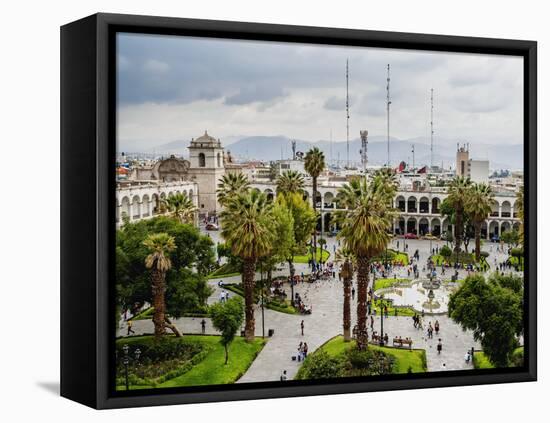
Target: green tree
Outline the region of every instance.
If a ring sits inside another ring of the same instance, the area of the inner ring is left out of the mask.
[[[235,296],[226,301],[213,304],[210,308],[210,315],[213,325],[221,334],[221,343],[224,347],[225,351],[225,365],[227,365],[229,357],[228,348],[231,343],[234,339],[236,334],[243,322],[243,303],[240,297]]]
[[[211,292],[206,280],[206,276],[214,267],[214,254],[211,239],[201,234],[198,229],[166,216],[159,216],[151,219],[128,223],[118,230],[116,236],[116,265],[115,269],[116,279],[117,304],[122,310],[129,309],[136,313],[146,303],[153,303],[150,278],[150,273],[145,266],[145,259],[150,253],[142,242],[151,234],[165,233],[174,238],[176,249],[168,254],[172,265],[166,274],[166,312],[169,316],[178,317],[188,312],[192,313],[205,311],[207,299]]]
[[[250,184],[246,176],[242,173],[238,172],[239,173],[230,173],[226,174],[219,179],[218,188],[216,192],[218,201],[222,206],[226,206],[228,202],[232,198],[249,190]]]
[[[348,250],[344,248],[340,248],[336,253],[335,258],[335,262],[341,266],[340,272],[343,282],[343,292],[344,296],[343,311],[343,333],[344,341],[347,342],[351,341],[351,294],[352,282],[354,271],[354,266],[355,256]]]
[[[232,197],[227,201],[221,214],[222,236],[230,247],[234,255],[240,257],[243,261],[243,282],[245,301],[245,337],[248,342],[252,342],[254,338],[255,321],[254,316],[254,299],[255,271],[258,260],[271,253],[275,236],[275,228],[273,214],[273,204],[268,201],[266,195],[255,190],[251,190]]]
[[[446,245],[445,245],[441,247],[440,252],[439,252],[441,256],[448,260],[452,254],[452,250]]]
[[[342,226],[337,238],[343,240],[344,247],[354,253],[357,261],[357,290],[358,294],[357,307],[357,346],[361,351],[367,347],[366,313],[367,291],[369,283],[370,265],[371,260],[385,250],[390,238],[389,232],[393,222],[394,215],[388,204],[386,197],[374,186],[363,179],[344,185],[339,191],[342,196],[342,203],[348,210],[335,213],[335,219]]]
[[[518,232],[519,240],[520,245],[524,245],[524,207],[524,185],[522,185],[517,192],[516,197],[515,210],[517,210],[517,216],[520,221],[519,234]]]
[[[474,339],[481,343],[483,351],[491,362],[497,367],[505,367],[509,365],[514,351],[518,345],[518,338],[523,331],[523,299],[522,290],[516,290],[517,283],[507,279],[503,279],[498,275],[493,275],[487,282],[481,274],[477,274],[468,277],[457,291],[450,296],[449,305],[449,316],[464,328],[473,331]]]
[[[313,185],[312,190],[312,199],[313,209],[317,217],[316,208],[317,186],[317,180],[319,176],[326,166],[325,162],[325,158],[323,152],[319,148],[315,147],[307,152],[304,159],[304,167],[306,171],[312,178]],[[313,233],[313,245],[316,246],[317,245],[316,236],[317,238],[316,227]]]
[[[491,188],[488,184],[481,183],[472,185],[468,190],[466,199],[465,210],[469,217],[474,227],[475,239],[475,253],[476,261],[480,261],[481,245],[481,227],[487,218],[492,209],[493,199],[493,194]]]
[[[302,195],[297,193],[289,193],[285,194],[281,192],[277,196],[275,203],[289,210],[292,216],[293,224],[293,235],[294,239],[292,245],[288,252],[286,260],[289,265],[289,269],[291,280],[293,280],[295,275],[294,258],[297,254],[301,254],[306,247],[306,243],[315,227],[316,223],[315,213],[309,203],[303,199]],[[291,283],[291,298],[294,298],[294,289]]]
[[[303,193],[305,184],[303,176],[299,172],[292,170],[287,170],[280,175],[277,180],[277,193],[289,194],[296,193]]]
[[[167,272],[172,266],[169,254],[176,249],[174,238],[165,233],[151,234],[143,241],[143,245],[148,249],[149,253],[145,259],[145,266],[151,270],[151,282],[154,312],[153,318],[155,338],[160,338],[165,332],[165,292],[166,286],[165,281]],[[173,329],[176,336],[181,336],[178,331]]]
[[[183,223],[192,224],[195,218],[195,214],[197,210],[192,200],[184,193],[177,193],[163,200],[164,206],[169,212],[173,218]]]
[[[500,239],[505,243],[513,245],[514,247],[518,245],[520,242],[520,235],[518,230],[514,229],[511,229],[513,230],[503,232],[501,235]]]
[[[264,271],[267,271],[268,278],[268,283],[270,283],[273,269],[280,263],[285,262],[295,248],[294,229],[294,220],[292,212],[286,203],[275,201],[273,208],[273,216],[275,228],[275,237],[272,246],[271,253],[261,259],[261,264]]]
[[[463,241],[464,229],[464,216],[467,199],[470,191],[471,182],[469,178],[459,177],[455,177],[451,182],[448,189],[448,196],[444,201],[448,203],[452,208],[454,212],[455,228],[455,251],[460,252],[460,247]]]

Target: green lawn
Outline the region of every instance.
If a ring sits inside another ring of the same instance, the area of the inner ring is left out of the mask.
[[[491,369],[496,367],[491,363],[487,357],[483,352],[484,351],[474,351],[474,367],[477,369]],[[515,355],[523,353],[524,347],[518,347],[514,352],[514,357]]]
[[[154,311],[154,307],[147,307],[149,308],[143,310],[139,313],[130,319],[128,320],[132,320],[134,321],[139,320],[143,320],[152,319]],[[203,313],[203,311],[184,313],[182,317],[208,317],[208,313],[206,309]]]
[[[229,263],[225,263],[217,269],[207,276],[207,279],[223,278],[226,277],[237,276],[241,274],[240,271],[233,266]]]
[[[294,257],[294,263],[305,263],[307,264],[311,258],[311,253],[303,255],[298,255]],[[322,255],[322,262],[326,262],[330,256],[330,254],[327,250],[323,250]],[[322,250],[318,247],[317,247],[316,251],[316,255],[317,261],[321,255],[320,251]]]
[[[245,373],[265,344],[265,340],[257,337],[253,343],[248,343],[241,337],[235,338],[229,349],[229,360],[227,365],[224,364],[225,358],[224,348],[220,343],[220,336],[185,335],[182,340],[201,343],[205,348],[207,352],[202,360],[194,365],[186,372],[154,386],[155,388],[226,384],[234,383]],[[153,340],[153,336],[140,336],[120,339],[116,342],[131,343]],[[150,385],[132,385],[129,389],[145,389],[154,387]],[[117,390],[124,390],[125,386],[117,386]]]
[[[266,299],[265,308],[284,313],[289,314],[299,314],[298,310],[297,310],[290,304],[290,300],[287,300],[283,303],[279,301],[272,300]],[[244,297],[244,292],[240,284],[225,284],[224,288],[236,294]],[[255,301],[258,302],[259,300],[260,293],[256,291],[255,296]]]
[[[415,349],[410,350],[406,349],[387,347],[382,347],[369,344],[369,348],[382,351],[394,357],[396,361],[394,365],[393,374],[408,373],[409,366],[413,373],[422,373],[427,371],[426,357],[425,350]],[[322,350],[333,356],[341,355],[346,350],[356,345],[354,341],[344,343],[343,336],[340,335],[333,338],[319,348],[316,352]]]
[[[381,262],[383,263],[387,261],[391,263],[398,262],[405,266],[409,264],[409,258],[407,253],[396,251],[398,250],[389,249],[383,252],[379,255],[371,260],[374,262]]]
[[[398,279],[390,278],[382,278],[380,279],[376,279],[374,286],[374,291],[376,291],[380,289],[388,288],[400,283],[403,283],[410,282],[410,280],[405,278],[396,278]]]

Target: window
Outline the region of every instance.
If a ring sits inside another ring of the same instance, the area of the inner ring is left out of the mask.
[[[221,161],[221,155],[219,152],[217,155],[217,167],[221,167],[222,166]]]
[[[198,157],[199,167],[205,167],[205,157],[204,153],[199,153]]]

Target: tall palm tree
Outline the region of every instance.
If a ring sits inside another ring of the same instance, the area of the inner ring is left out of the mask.
[[[520,243],[523,247],[524,243],[524,188],[523,184],[518,191],[516,195],[516,202],[514,207],[517,211],[519,220],[520,218],[519,237]]]
[[[316,205],[317,183],[317,179],[326,166],[325,162],[325,158],[323,152],[319,148],[315,147],[307,152],[304,159],[305,163],[304,164],[305,169],[312,178],[313,182],[312,194],[313,208],[316,214]],[[313,244],[314,252],[317,244],[316,227],[313,234]]]
[[[304,189],[305,182],[303,176],[298,172],[293,170],[289,170],[282,173],[277,179],[277,193],[289,194],[298,193],[302,193]]]
[[[177,193],[171,196],[164,200],[165,205],[165,209],[169,211],[173,218],[183,223],[191,224],[194,222],[197,209],[193,203],[192,199],[188,197],[186,193]]]
[[[229,200],[233,197],[238,195],[248,190],[250,186],[250,184],[245,174],[238,172],[240,173],[229,173],[225,175],[219,180],[217,192],[217,198],[219,203],[223,206],[225,206]]]
[[[254,298],[255,270],[257,261],[271,252],[273,242],[275,238],[275,231],[273,215],[273,204],[268,201],[265,194],[255,190],[250,190],[229,198],[220,214],[222,230],[222,235],[234,255],[240,257],[243,261],[243,279],[245,302],[245,335],[247,342],[252,342],[254,338],[255,325],[254,314]]]
[[[166,283],[165,285],[166,274],[172,265],[169,254],[176,249],[175,241],[173,237],[165,233],[150,234],[143,242],[143,244],[149,252],[145,259],[145,264],[146,268],[151,269],[151,276],[153,303],[154,312],[153,316],[154,330],[155,336],[158,340],[165,332],[165,307],[165,297]]]
[[[351,251],[341,247],[335,254],[335,262],[341,265],[340,274],[343,280],[343,291],[344,295],[343,312],[343,334],[345,343],[351,341],[351,297],[352,281],[354,270],[354,264],[355,258]]]
[[[455,250],[458,254],[463,239],[464,219],[465,206],[470,191],[471,183],[470,179],[461,176],[453,179],[449,185],[447,201],[454,210],[455,216]]]
[[[488,184],[481,183],[477,184],[473,184],[469,189],[467,201],[465,205],[465,212],[469,215],[474,227],[475,239],[475,257],[479,262],[480,255],[481,226],[491,212],[493,201],[493,193],[490,186]]]
[[[398,189],[398,183],[394,169],[384,167],[380,169],[375,172],[374,177],[372,181],[373,189],[377,190],[386,200],[390,207],[393,203],[393,200]]]
[[[390,239],[388,232],[391,227],[394,215],[392,209],[388,207],[387,199],[374,186],[363,179],[346,185],[339,190],[342,195],[342,202],[348,210],[344,212],[340,212],[335,216],[342,228],[337,237],[343,240],[344,247],[355,254],[357,265],[357,346],[361,351],[367,347],[367,292],[369,281],[370,261],[384,250]]]

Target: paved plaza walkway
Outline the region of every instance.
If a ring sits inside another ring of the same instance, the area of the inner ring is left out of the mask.
[[[294,377],[301,363],[291,359],[297,352],[299,342],[306,342],[310,354],[331,338],[342,333],[343,295],[342,284],[336,278],[311,284],[302,282],[294,290],[300,294],[305,304],[313,308],[311,315],[292,315],[265,309],[265,331],[267,343],[245,374],[239,379],[238,383],[250,382],[273,381],[279,380],[282,371],[286,369],[289,380]],[[465,363],[464,355],[470,348],[480,349],[480,345],[474,341],[471,331],[464,331],[446,315],[432,316],[426,315],[424,319],[424,330],[414,328],[412,317],[390,316],[384,319],[384,331],[391,339],[398,336],[412,338],[414,348],[426,350],[428,371],[472,369],[471,363]],[[180,318],[173,322],[182,333],[201,333],[201,318]],[[421,266],[425,263],[429,254],[429,241],[407,240],[409,256],[419,249]],[[490,253],[488,260],[492,267],[495,259],[499,262],[505,260],[506,254],[497,252],[496,244],[487,243],[483,248]],[[149,320],[134,321],[133,328],[137,334],[153,333],[153,323]],[[428,340],[426,330],[429,322],[433,324],[436,319],[440,324],[440,334]],[[209,282],[214,291],[207,302],[211,303],[219,301],[220,290],[218,283],[220,278]],[[255,309],[256,335],[262,337],[262,318],[261,307]],[[207,335],[218,333],[212,326],[209,318],[205,318]],[[225,283],[241,283],[241,276],[220,279]],[[333,257],[333,251],[336,244],[335,238],[329,238],[327,248]],[[380,316],[374,316],[374,330],[380,333]],[[296,273],[307,272],[307,265],[296,264]],[[286,265],[273,275],[288,275],[288,266]],[[356,302],[352,301],[352,328],[355,324],[355,316]],[[443,349],[442,354],[437,354],[438,337],[442,339]],[[125,325],[121,322],[119,336],[127,335]],[[432,248],[444,246],[444,242],[432,242]],[[304,335],[301,335],[300,324],[303,319],[305,328]],[[268,329],[274,329],[274,336],[267,338]],[[466,277],[466,271],[461,271],[458,278]],[[286,293],[290,296],[290,288],[285,286]],[[402,252],[404,240],[399,240]],[[406,276],[405,268],[399,276]],[[396,247],[395,240],[392,248]]]

